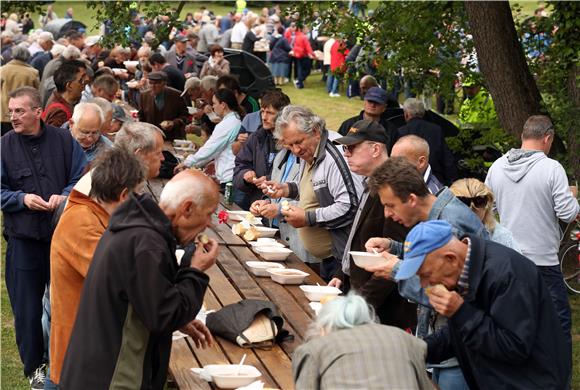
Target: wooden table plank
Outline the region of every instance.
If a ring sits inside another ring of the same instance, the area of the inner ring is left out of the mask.
[[[211,389],[210,385],[190,370],[193,367],[200,367],[185,338],[174,341],[173,340],[169,369],[175,381],[180,387],[180,389],[198,389],[207,390]]]

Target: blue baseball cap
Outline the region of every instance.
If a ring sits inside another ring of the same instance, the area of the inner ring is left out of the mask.
[[[448,222],[441,220],[434,220],[420,223],[413,228],[407,235],[404,246],[404,259],[395,276],[395,280],[405,280],[415,275],[420,268],[428,254],[446,245],[453,238],[452,227]]]
[[[364,100],[366,100],[374,102],[379,104],[386,105],[387,103],[388,98],[387,94],[385,90],[379,87],[371,87],[366,93],[364,97]]]

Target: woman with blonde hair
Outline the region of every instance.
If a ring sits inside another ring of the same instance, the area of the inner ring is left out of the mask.
[[[352,292],[344,297],[339,297],[323,305],[309,332],[311,336],[308,341],[297,349],[292,357],[293,375],[296,389],[388,389],[434,389],[426,373],[425,366],[427,346],[425,342],[398,328],[382,325],[375,322],[375,317],[372,310],[361,296]]]
[[[519,252],[521,252],[510,231],[506,228],[496,221],[493,210],[494,196],[491,190],[482,182],[474,178],[468,178],[455,181],[449,188],[456,197],[465,204],[481,219],[489,233],[491,240],[513,249]]]

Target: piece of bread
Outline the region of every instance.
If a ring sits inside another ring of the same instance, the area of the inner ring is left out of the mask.
[[[444,291],[448,291],[446,287],[442,284],[437,284],[433,286],[429,286],[425,288],[425,292],[428,297],[434,289],[443,289]]]
[[[232,227],[232,232],[237,235],[243,235],[247,230],[242,223],[237,223],[239,224],[234,224]]]
[[[253,227],[252,227],[246,231],[243,236],[243,238],[247,241],[255,241],[260,235],[258,231]]]
[[[198,235],[198,240],[201,244],[205,245],[205,244],[209,243],[209,239],[207,235],[202,233]]]
[[[285,200],[281,202],[282,210],[287,211],[290,209],[290,205],[289,201]]]

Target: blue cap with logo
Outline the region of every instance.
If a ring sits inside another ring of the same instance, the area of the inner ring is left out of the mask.
[[[404,246],[404,258],[395,276],[395,280],[405,280],[415,275],[420,268],[428,254],[446,245],[453,238],[452,227],[448,222],[441,220],[434,220],[420,223],[413,228],[407,235]]]

